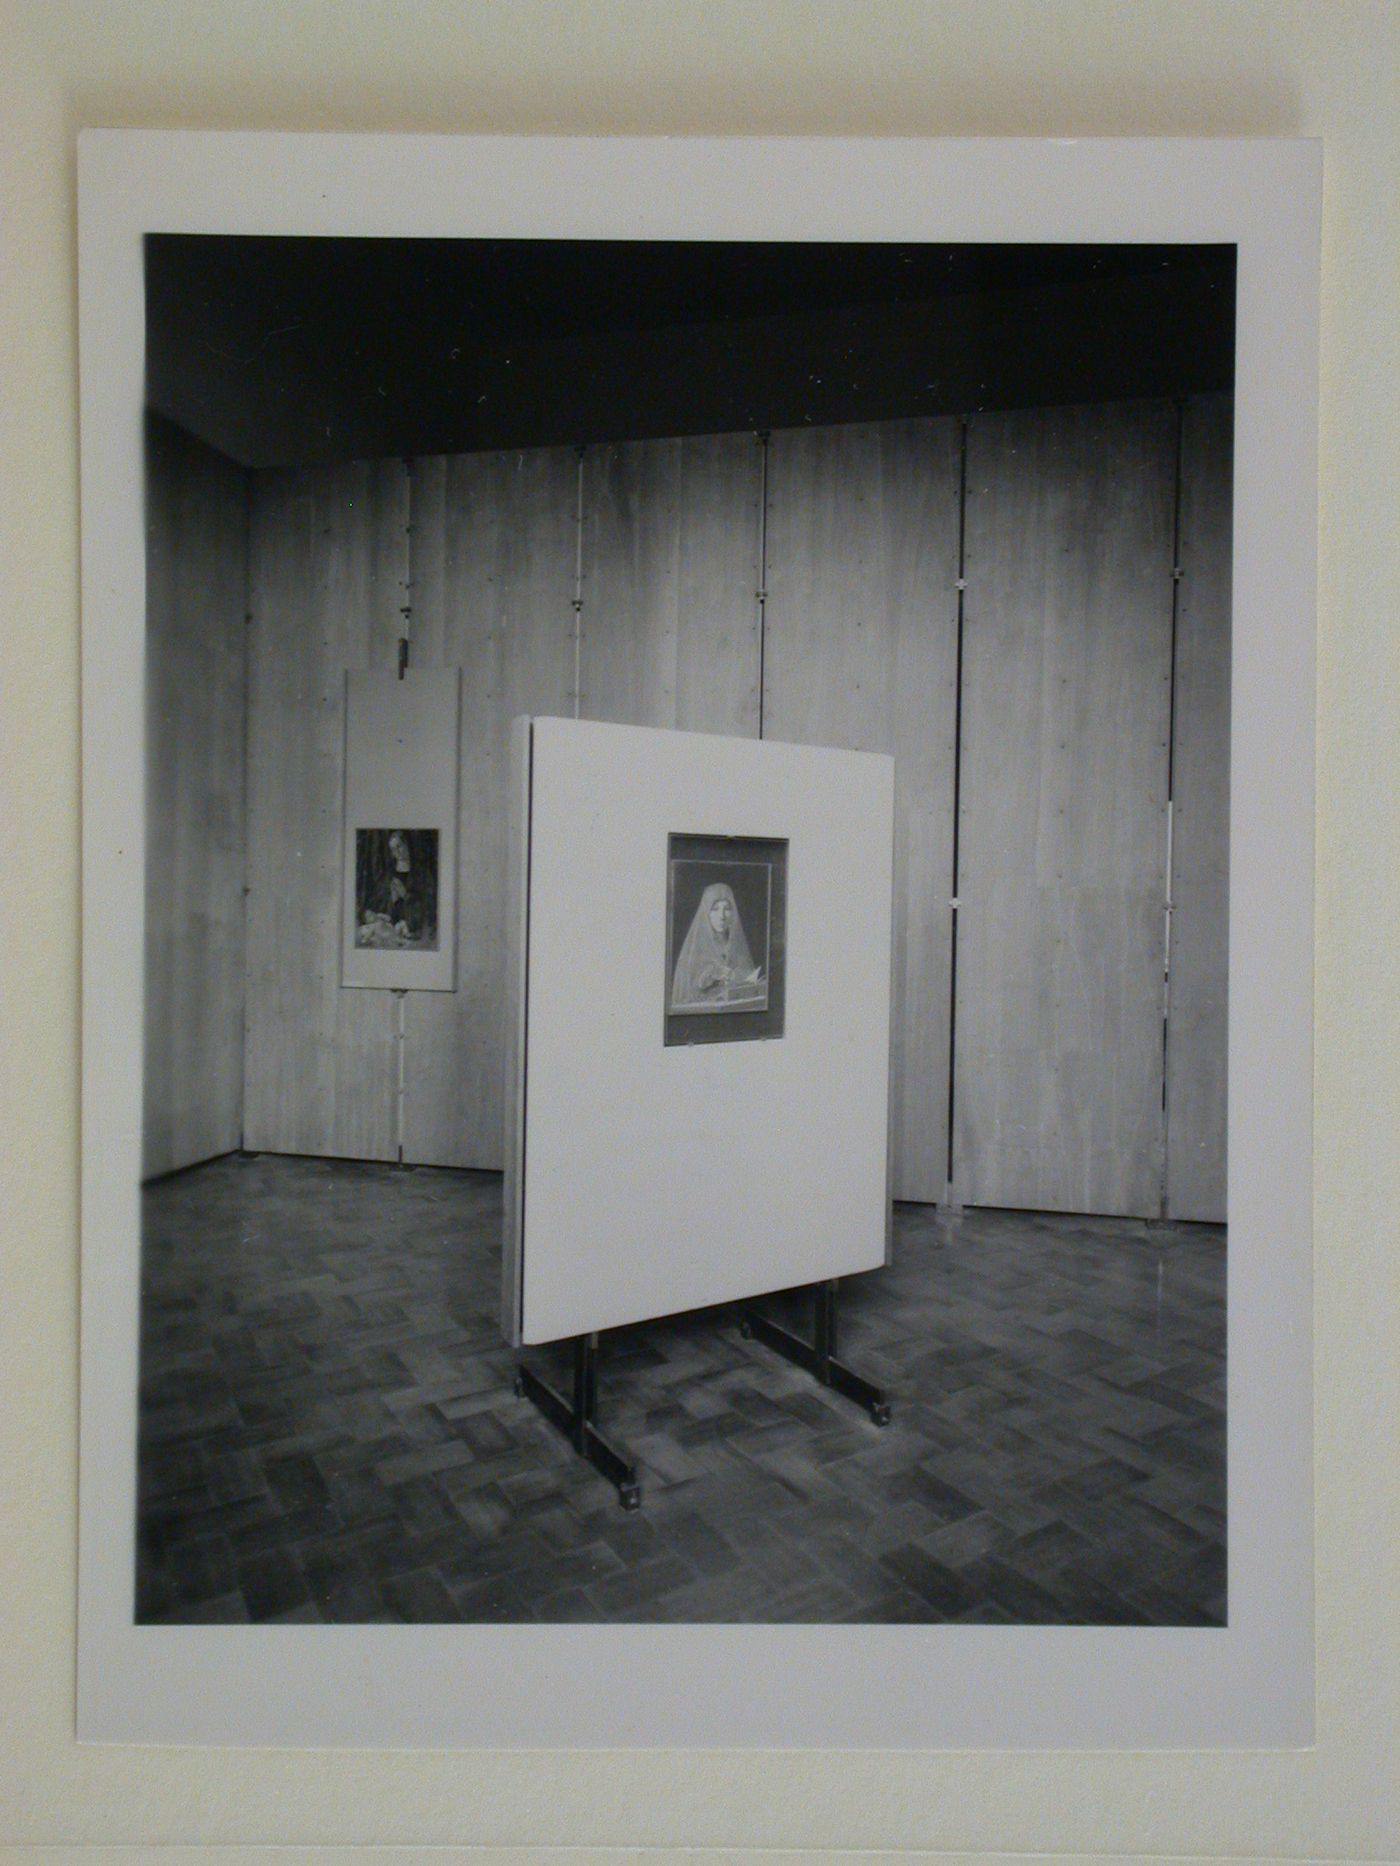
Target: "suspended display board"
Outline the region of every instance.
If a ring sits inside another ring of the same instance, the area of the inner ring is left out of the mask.
[[[345,801],[342,892],[342,986],[451,991],[454,987],[457,828],[459,676],[456,668],[406,671],[403,675],[353,670],[346,675]]]
[[[879,1267],[887,1257],[893,762],[888,756],[550,718],[516,721],[513,744],[512,933],[504,1326],[514,1344],[545,1342]]]

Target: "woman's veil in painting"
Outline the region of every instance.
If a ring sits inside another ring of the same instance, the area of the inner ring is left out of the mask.
[[[741,1007],[761,1010],[768,1000],[766,982],[754,979],[755,966],[742,926],[733,890],[727,883],[717,882],[706,885],[674,967],[670,1010],[674,1012]],[[711,924],[711,909],[720,898],[729,900],[732,920],[727,941],[722,939]]]

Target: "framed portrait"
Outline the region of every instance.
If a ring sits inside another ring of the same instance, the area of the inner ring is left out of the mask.
[[[783,1035],[787,932],[787,841],[674,834],[669,839],[667,861],[667,939],[665,1044],[736,1041]]]
[[[355,829],[355,907],[353,939],[356,947],[380,950],[438,950],[438,833],[437,829],[378,828]]]

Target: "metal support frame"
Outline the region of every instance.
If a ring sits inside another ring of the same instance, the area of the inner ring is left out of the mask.
[[[620,1506],[629,1513],[641,1507],[641,1488],[636,1465],[597,1430],[597,1391],[598,1335],[594,1333],[573,1338],[572,1399],[568,1399],[522,1361],[517,1363],[515,1393],[535,1406],[542,1416],[567,1438],[574,1449],[617,1489]],[[741,1331],[814,1376],[822,1384],[864,1408],[878,1427],[890,1423],[891,1405],[884,1393],[837,1357],[837,1280],[812,1285],[815,1302],[814,1339],[810,1344],[751,1308],[741,1312]]]
[[[884,1393],[837,1358],[837,1281],[833,1279],[813,1286],[815,1301],[814,1340],[810,1344],[755,1310],[745,1309],[740,1322],[745,1333],[811,1374],[821,1383],[866,1409],[877,1427],[890,1423],[891,1407]]]
[[[598,1335],[577,1336],[573,1343],[573,1391],[572,1404],[523,1362],[517,1364],[516,1394],[530,1401],[540,1413],[568,1439],[575,1451],[617,1488],[621,1507],[630,1512],[640,1508],[641,1490],[635,1465],[606,1440],[596,1427]]]

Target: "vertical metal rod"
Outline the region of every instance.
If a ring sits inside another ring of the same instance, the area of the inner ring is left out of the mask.
[[[399,990],[394,993],[397,1000],[396,1025],[397,1072],[396,1093],[396,1135],[398,1164],[402,1165],[404,1161],[406,1068],[406,991]]]
[[[835,1282],[827,1281],[815,1286],[816,1310],[814,1337],[815,1350],[818,1360],[818,1374],[824,1384],[828,1382],[830,1363],[835,1353]]]
[[[586,1421],[591,1426],[597,1422],[597,1378],[599,1355],[599,1335],[595,1332],[588,1336],[588,1346],[586,1392]]]
[[[586,1447],[589,1412],[588,1393],[591,1373],[589,1337],[581,1334],[574,1340],[573,1401],[572,1437],[575,1449],[582,1453]]]
[[[1168,686],[1168,728],[1165,813],[1166,817],[1163,954],[1161,1131],[1162,1143],[1158,1214],[1165,1219],[1169,1209],[1168,1154],[1170,1140],[1168,1082],[1170,1063],[1171,933],[1173,887],[1175,744],[1178,672],[1178,634],[1182,564],[1182,509],[1185,402],[1179,399],[1176,405],[1176,429],[1174,469],[1171,606]]]
[[[758,704],[758,737],[762,740],[765,723],[767,566],[767,525],[769,434],[765,431],[757,435],[760,460],[758,555],[758,583],[757,592],[759,635]]]
[[[573,685],[573,715],[576,720],[580,717],[581,685],[581,617],[583,604],[584,538],[585,507],[584,500],[585,446],[577,447],[576,504],[575,520],[576,538],[574,585],[572,604],[574,672]]]
[[[397,676],[402,681],[408,668],[411,648],[413,596],[412,559],[412,512],[413,462],[411,457],[405,457],[403,462],[405,471],[405,508],[407,515],[404,528],[405,542],[402,580],[403,602],[399,608],[402,620],[397,649]]]
[[[1169,1009],[1172,931],[1174,838],[1174,800],[1168,799],[1166,810],[1166,889],[1163,968],[1164,974],[1163,1014],[1165,1018]]]
[[[1177,645],[1180,585],[1183,573],[1181,561],[1182,545],[1182,498],[1185,402],[1179,400],[1176,405],[1176,423],[1173,500],[1172,573],[1168,715],[1167,767],[1166,786],[1168,800],[1174,795],[1174,768],[1177,683]]]
[[[248,774],[253,768],[251,697],[254,661],[258,645],[258,632],[255,627],[253,575],[253,538],[255,519],[254,473],[243,473],[243,604],[245,632],[242,665],[242,755],[240,808],[242,865],[240,906],[242,911],[242,979],[253,978],[249,908],[251,885],[248,850],[251,845],[249,817],[251,794]],[[239,1149],[247,1148],[246,1114],[252,1098],[245,1090],[249,1058],[253,1055],[248,1004],[249,992],[244,988],[241,1009],[241,1066],[243,1073],[239,1087]]]
[[[950,1197],[955,1182],[955,1134],[957,971],[960,892],[964,644],[965,616],[967,457],[968,417],[959,417],[958,526],[956,592],[956,628],[950,931],[949,1019],[946,1180]]]

